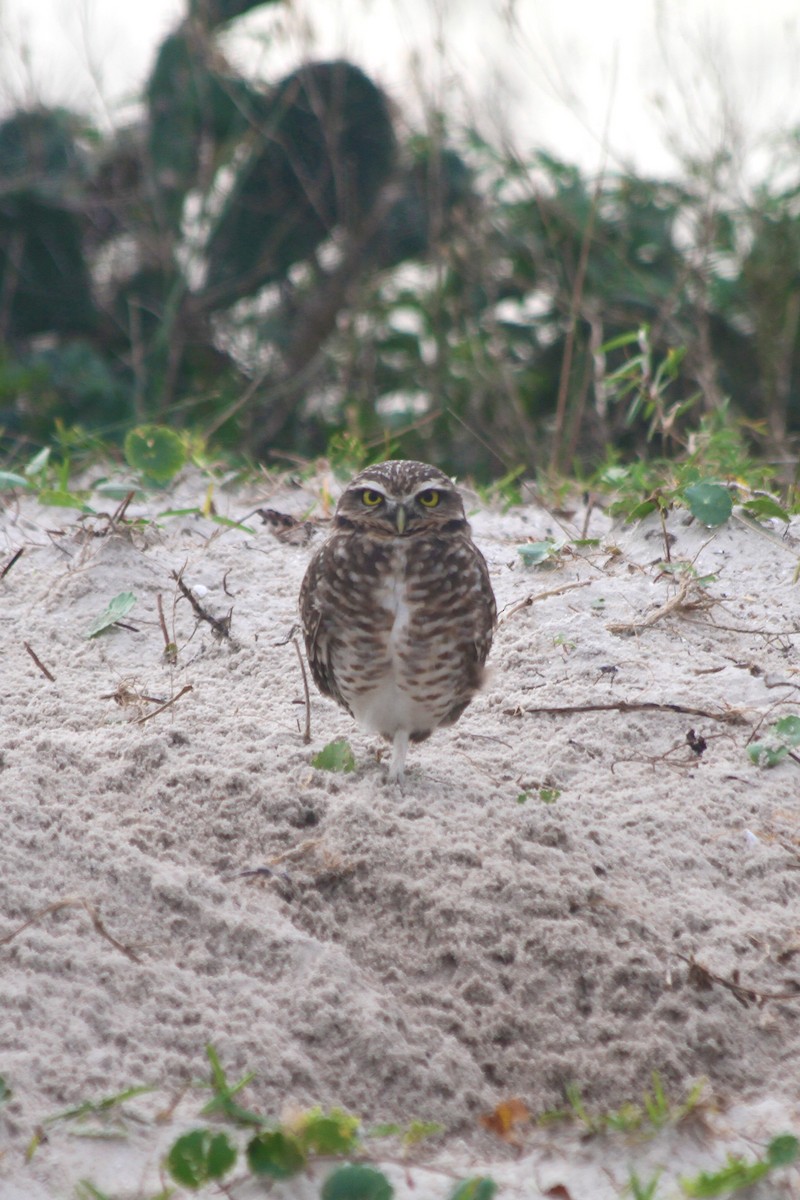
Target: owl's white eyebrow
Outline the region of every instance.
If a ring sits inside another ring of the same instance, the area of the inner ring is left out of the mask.
[[[438,491],[447,490],[447,486],[440,481],[442,480],[431,479],[415,487],[414,491],[408,494],[404,499],[408,498],[412,498],[424,491],[433,489]]]

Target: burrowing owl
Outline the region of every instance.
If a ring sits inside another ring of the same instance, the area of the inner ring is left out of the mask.
[[[471,539],[461,496],[449,478],[437,468],[415,461],[387,461],[367,468],[353,479],[337,504],[331,535],[311,561],[300,589],[300,607],[306,648],[314,679],[321,692],[339,702],[365,730],[379,734],[394,745],[388,779],[401,781],[408,743],[425,740],[437,727],[456,722],[480,686],[496,620],[496,605],[485,560]]]

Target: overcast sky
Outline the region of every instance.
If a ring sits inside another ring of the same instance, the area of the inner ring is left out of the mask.
[[[752,171],[780,134],[800,125],[800,5],[797,0],[497,0],[294,0],[266,7],[235,23],[222,41],[229,58],[250,75],[271,82],[304,58],[347,55],[387,88],[414,125],[422,124],[425,104],[458,105],[486,129],[508,129],[520,151],[540,145],[591,170],[599,166],[606,146],[611,165],[629,161],[645,172],[674,173],[676,143],[683,151],[710,150],[725,142],[748,155]],[[0,101],[4,110],[38,100],[87,110],[104,123],[116,123],[145,80],[157,44],[185,11],[181,0],[0,0]]]

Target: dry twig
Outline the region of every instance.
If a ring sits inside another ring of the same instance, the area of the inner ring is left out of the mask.
[[[0,939],[0,946],[7,945],[26,929],[39,921],[46,916],[66,908],[82,908],[87,914],[92,922],[94,929],[113,946],[132,961],[139,964],[141,959],[130,949],[113,937],[104,926],[95,907],[82,897],[69,897],[50,904],[41,909],[16,929]]]
[[[20,547],[13,555],[3,567],[0,573],[0,580],[4,578],[17,562],[24,552],[25,547]]]
[[[311,712],[309,688],[305,666],[303,659],[296,637],[292,636],[291,640],[295,650],[300,666],[302,676],[304,692],[305,714],[305,723],[303,735],[303,743],[308,744],[311,740]]]
[[[570,583],[535,594],[530,594],[523,599],[511,605],[500,614],[498,625],[503,623],[522,609],[530,607],[533,603],[577,589],[589,586],[592,581],[585,580],[577,582]]]
[[[153,711],[137,719],[136,724],[144,723],[161,713],[173,705],[184,695],[193,691],[193,685],[187,684],[172,698]]]
[[[183,580],[183,568],[178,572],[172,571],[172,576],[175,580],[181,593],[189,602],[198,619],[206,622],[211,625],[213,633],[220,638],[230,638],[230,630],[232,614],[231,608],[225,618],[216,618],[203,607]]]
[[[534,715],[565,715],[585,712],[606,711],[618,711],[623,713],[646,712],[669,712],[705,718],[730,724],[746,724],[746,719],[740,710],[732,709],[713,711],[675,703],[663,703],[643,701],[638,702],[619,701],[557,706],[538,706],[503,710],[505,715],[511,716]]]
[[[698,595],[694,598],[690,598],[692,590],[696,588],[696,581],[692,579],[685,579],[681,585],[677,593],[659,608],[654,610],[641,620],[629,623],[625,622],[614,622],[607,625],[608,631],[614,634],[634,634],[656,623],[665,617],[678,610],[688,610],[707,609],[717,602],[698,588]]]
[[[762,1004],[767,1001],[800,1000],[800,986],[793,991],[777,992],[767,991],[742,984],[736,977],[730,979],[715,973],[699,963],[694,957],[678,954],[681,959],[689,965],[689,981],[702,990],[709,990],[715,983],[727,988],[744,1007],[751,1003]]]
[[[27,641],[24,641],[23,644],[27,652],[44,676],[51,682],[56,682],[55,677],[41,661],[35,652]]]

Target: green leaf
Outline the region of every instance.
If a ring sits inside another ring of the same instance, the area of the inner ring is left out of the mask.
[[[626,522],[632,522],[641,519],[650,514],[657,509],[658,505],[654,500],[648,499],[634,506],[626,515]]]
[[[317,1108],[304,1114],[298,1136],[304,1148],[309,1152],[323,1155],[352,1153],[358,1141],[359,1119],[339,1109],[333,1109],[327,1114]]]
[[[247,1074],[234,1085],[228,1083],[227,1076],[213,1044],[208,1043],[205,1048],[212,1074],[212,1098],[202,1109],[202,1116],[222,1114],[239,1125],[261,1127],[265,1123],[263,1117],[241,1106],[234,1098],[255,1076],[251,1073]]]
[[[14,1094],[4,1078],[0,1075],[0,1105],[8,1102]]]
[[[702,1172],[692,1179],[680,1178],[680,1185],[686,1195],[693,1198],[701,1198],[716,1197],[741,1188],[747,1187],[761,1179],[770,1170],[770,1164],[762,1159],[749,1164],[741,1159],[729,1155],[725,1165],[716,1172]]]
[[[8,471],[0,470],[0,491],[21,488],[31,489],[33,485],[29,480],[22,476]]]
[[[788,753],[787,745],[776,746],[761,742],[756,742],[747,747],[748,756],[755,765],[765,768],[771,768],[777,765]]]
[[[449,1200],[491,1200],[496,1195],[498,1186],[490,1177],[473,1177],[459,1183],[450,1195]]]
[[[225,1133],[214,1133],[206,1129],[196,1129],[177,1139],[167,1155],[166,1166],[175,1181],[192,1189],[200,1187],[210,1181],[221,1179],[235,1164],[237,1153]]]
[[[789,746],[797,746],[800,742],[800,718],[796,715],[787,715],[776,722],[774,728],[775,733],[783,742]]]
[[[185,464],[187,460],[187,452],[181,437],[170,428],[154,425],[143,425],[127,432],[124,444],[124,454],[129,465],[157,483],[168,483]]]
[[[321,1191],[321,1200],[392,1200],[394,1193],[392,1186],[384,1174],[369,1167],[358,1165],[347,1165],[336,1170],[326,1180]]]
[[[800,1157],[800,1142],[796,1136],[789,1134],[777,1136],[771,1140],[767,1148],[767,1158],[771,1167],[780,1167],[790,1165]]]
[[[776,766],[789,752],[789,748],[800,745],[800,716],[789,714],[776,722],[769,730],[770,740],[754,743],[747,747],[748,756],[758,766],[769,768]]]
[[[356,769],[355,757],[349,744],[345,739],[337,739],[327,744],[321,751],[312,756],[312,765],[319,769],[349,773]]]
[[[518,552],[525,566],[539,565],[556,556],[560,548],[554,541],[548,540],[543,542],[530,543],[517,547]]]
[[[540,787],[539,792],[539,798],[543,803],[550,804],[555,802],[561,794],[560,788]]]
[[[295,1136],[280,1130],[262,1132],[251,1139],[247,1147],[247,1158],[250,1169],[256,1175],[267,1176],[274,1179],[285,1179],[297,1174],[306,1167],[307,1159],[306,1152]]]
[[[136,603],[136,598],[134,594],[129,592],[124,592],[119,594],[110,601],[105,610],[94,619],[86,633],[86,637],[90,639],[96,636],[101,632],[121,619],[129,613]]]
[[[721,525],[730,517],[733,506],[731,495],[728,489],[722,485],[711,482],[701,482],[685,488],[685,497],[692,515],[698,520],[707,526],[714,527]]]
[[[443,1131],[443,1126],[437,1122],[427,1122],[415,1119],[410,1122],[403,1135],[403,1142],[405,1146],[409,1147],[413,1146],[430,1137],[435,1136]]]
[[[85,513],[92,514],[95,510],[87,504],[80,494],[58,489],[41,489],[37,494],[37,500],[42,506],[73,508]]]
[[[770,497],[758,496],[743,502],[742,507],[749,513],[759,518],[776,518],[788,523],[790,519],[789,513]]]
[[[47,466],[51,452],[51,447],[45,447],[37,453],[24,468],[26,477],[30,478],[44,471]]]

